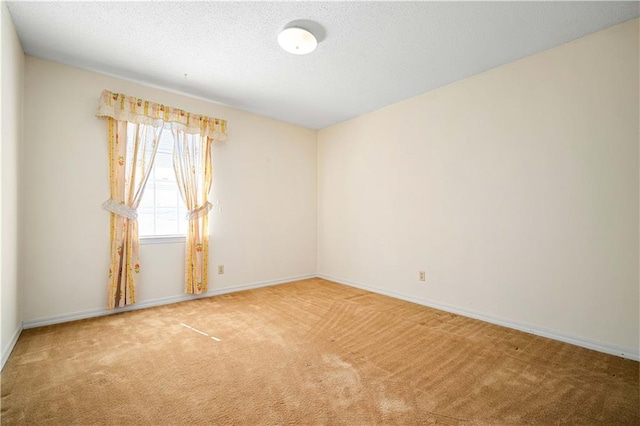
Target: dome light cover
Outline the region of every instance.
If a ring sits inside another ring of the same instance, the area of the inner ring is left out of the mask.
[[[302,28],[296,27],[291,27],[283,29],[278,36],[278,42],[283,49],[288,52],[293,54],[302,55],[313,52],[317,46],[317,40],[312,33]]]

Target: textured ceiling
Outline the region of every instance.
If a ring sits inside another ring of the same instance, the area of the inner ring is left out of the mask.
[[[635,2],[7,2],[25,52],[30,55],[146,83],[314,129],[320,129],[563,43],[640,15],[640,3]],[[321,37],[316,52],[306,56],[291,55],[281,50],[277,43],[278,32],[293,20],[312,20],[310,28]]]

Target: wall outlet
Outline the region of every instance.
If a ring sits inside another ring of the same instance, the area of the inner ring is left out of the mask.
[[[425,271],[419,271],[419,281],[425,282],[426,280],[426,276]]]
[[[218,274],[224,274],[224,265],[218,265]]]

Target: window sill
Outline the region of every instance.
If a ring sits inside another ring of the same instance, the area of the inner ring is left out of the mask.
[[[186,236],[180,235],[174,235],[172,236],[155,236],[139,237],[139,241],[141,245],[146,244],[163,244],[186,243]]]

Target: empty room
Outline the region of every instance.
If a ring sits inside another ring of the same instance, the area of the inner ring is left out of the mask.
[[[0,200],[1,425],[423,425],[636,425],[640,424],[640,2],[254,2],[2,1]]]

